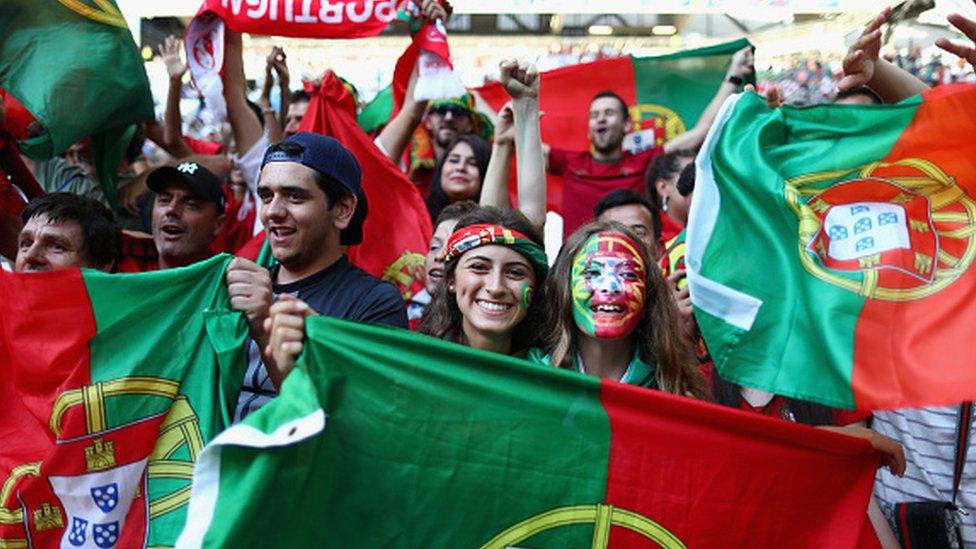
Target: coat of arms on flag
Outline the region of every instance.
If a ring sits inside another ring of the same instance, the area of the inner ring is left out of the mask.
[[[183,268],[129,275],[111,275],[92,270],[67,269],[41,274],[0,273],[0,299],[9,310],[0,319],[0,439],[16,441],[0,446],[0,548],[43,547],[92,548],[171,547],[185,523],[194,464],[205,443],[228,424],[246,364],[246,324],[239,312],[229,310],[224,274],[229,257],[220,256]]]
[[[847,173],[821,172],[788,179],[785,186],[787,202],[799,219],[799,244],[802,264],[807,271],[825,281],[870,298],[896,301],[914,299],[937,292],[952,282],[971,264],[976,251],[976,244],[971,227],[976,220],[976,202],[959,188],[935,163],[923,159],[910,158],[888,163],[876,162]]]

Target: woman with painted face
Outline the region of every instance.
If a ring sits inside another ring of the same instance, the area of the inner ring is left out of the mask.
[[[685,334],[681,332],[678,313],[667,286],[644,244],[627,227],[615,222],[593,222],[580,228],[569,237],[557,258],[545,290],[545,300],[550,308],[550,318],[544,333],[544,347],[531,349],[529,360],[693,398],[708,399],[708,393]]]
[[[445,153],[435,168],[434,177],[430,190],[425,201],[432,220],[436,220],[446,205],[465,200],[479,201],[491,154],[490,149],[484,140],[472,134],[461,134],[452,140],[445,149]]]
[[[530,346],[538,344],[538,328],[544,317],[544,301],[533,297],[537,288],[544,283],[548,268],[542,237],[527,219],[519,212],[488,207],[479,209],[461,218],[445,245],[444,262],[444,281],[435,287],[432,299],[420,327],[421,333],[482,349],[509,355],[523,355]]]

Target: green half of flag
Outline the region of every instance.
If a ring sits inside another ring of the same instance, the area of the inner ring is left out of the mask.
[[[634,118],[640,121],[641,128],[654,130],[661,139],[661,143],[693,127],[723,81],[729,68],[732,56],[741,49],[752,45],[746,38],[709,47],[686,50],[660,56],[632,57],[634,101],[631,111]],[[755,84],[754,72],[744,81]]]
[[[371,133],[387,123],[389,121],[393,108],[392,86],[388,86],[382,90],[368,103],[363,108],[360,112],[357,118],[358,123],[366,133]]]
[[[247,325],[240,313],[228,309],[229,301],[223,278],[229,256],[221,256],[185,268],[131,275],[112,275],[90,270],[65,270],[46,273],[0,275],[0,297],[6,310],[0,322],[0,434],[19,443],[0,447],[0,545],[18,547],[28,539],[36,546],[77,546],[94,541],[109,546],[113,538],[118,546],[171,546],[184,525],[194,463],[204,444],[229,425],[246,364]]]
[[[153,118],[152,103],[148,80],[138,51],[121,13],[113,0],[4,0],[0,8],[0,84],[30,111],[44,130],[42,134],[18,143],[22,152],[38,161],[51,158],[85,136],[91,136],[96,164],[109,164],[114,159],[115,165],[100,166],[99,174],[108,200],[116,204],[114,181],[119,159],[129,142],[125,139],[127,126]]]
[[[696,316],[716,365],[725,377],[743,385],[839,407],[870,409],[953,403],[976,398],[976,370],[971,367],[976,345],[970,331],[976,316],[976,277],[971,266],[976,253],[976,146],[971,138],[976,131],[976,86],[943,86],[892,106],[825,105],[812,108],[783,107],[771,111],[756,94],[743,94],[727,102],[698,159],[698,177],[688,230],[687,263]]]
[[[663,547],[733,546],[777,541],[795,547],[853,544],[861,528],[877,460],[864,442],[809,428],[460,346],[401,330],[316,317],[308,319],[306,350],[274,401],[218,437],[201,455],[195,475],[188,523],[178,547],[290,546],[432,547],[576,547],[633,546],[653,541]]]

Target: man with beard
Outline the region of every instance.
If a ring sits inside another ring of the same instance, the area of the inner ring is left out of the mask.
[[[606,194],[616,189],[626,188],[642,192],[644,173],[650,161],[660,153],[683,149],[697,149],[702,143],[721,105],[727,97],[738,91],[744,80],[753,71],[751,47],[745,47],[734,55],[725,79],[694,127],[666,142],[663,146],[634,154],[623,149],[624,138],[633,128],[627,104],[616,92],[607,90],[596,94],[590,103],[588,120],[590,147],[589,151],[572,151],[552,148],[548,154],[548,171],[563,178],[563,196],[572,196],[563,205],[564,237],[589,220],[595,204]]]

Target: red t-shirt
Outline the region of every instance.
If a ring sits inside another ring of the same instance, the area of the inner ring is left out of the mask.
[[[569,151],[555,148],[550,150],[548,168],[552,174],[563,177],[563,193],[562,215],[564,222],[564,238],[593,218],[593,208],[601,198],[613,190],[625,188],[644,194],[644,176],[647,166],[653,158],[662,152],[662,148],[657,147],[635,154],[625,151],[620,161],[606,162],[595,160],[588,151]]]
[[[661,222],[662,232],[661,238],[664,242],[668,242],[675,238],[675,237],[685,228],[665,213],[661,212],[659,214]]]
[[[743,397],[740,401],[739,409],[759,414],[791,421],[796,421],[789,409],[787,399],[780,395],[775,395],[766,405],[755,407],[749,404]],[[871,417],[871,412],[863,410],[849,410],[830,408],[834,426],[845,426]],[[699,370],[705,380],[707,387],[712,388],[716,373],[714,363],[708,362],[699,365]]]

